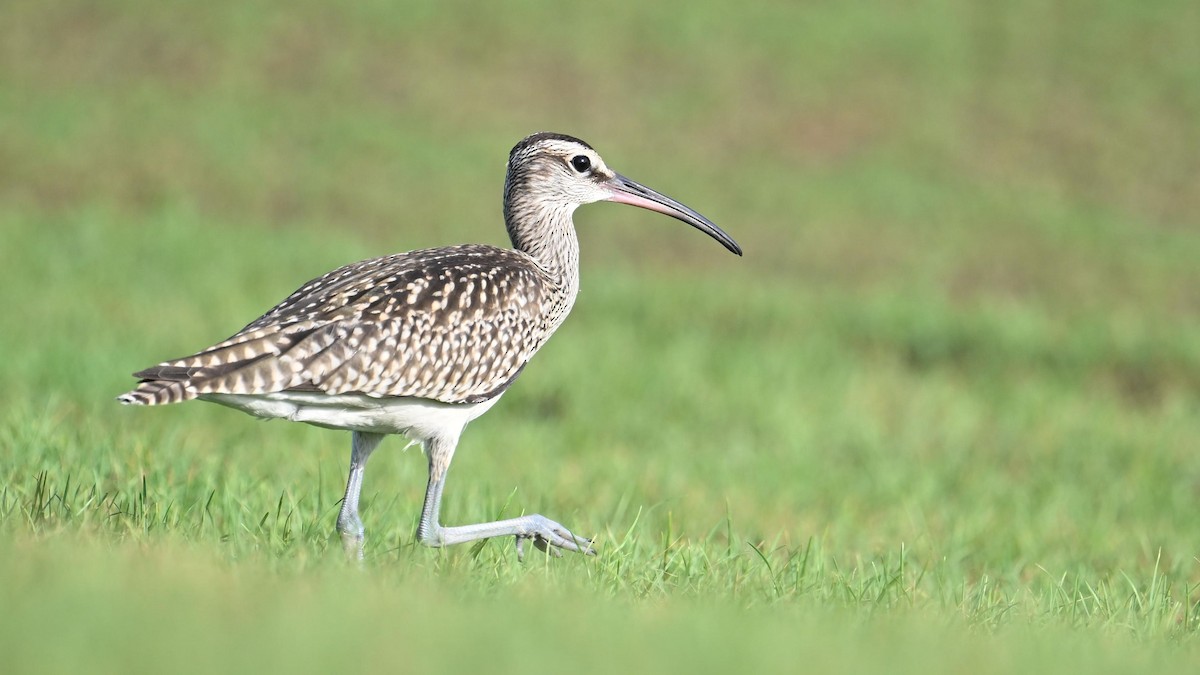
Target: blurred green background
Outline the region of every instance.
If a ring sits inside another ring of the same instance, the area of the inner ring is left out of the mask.
[[[0,664],[5,671],[326,670],[333,668],[651,670],[892,670],[1018,672],[1063,665],[1104,673],[1195,667],[1200,591],[1200,142],[1200,4],[1186,0],[634,3],[4,1],[0,6],[0,520]],[[309,278],[356,259],[462,241],[506,244],[499,202],[508,148],[538,129],[589,140],[615,169],[694,206],[733,235],[747,252],[741,260],[674,220],[610,204],[580,209],[583,290],[573,315],[500,404],[465,433],[447,487],[444,518],[449,525],[538,511],[598,540],[603,555],[517,564],[508,541],[434,552],[412,544],[424,482],[424,461],[393,438],[371,463],[364,492],[369,560],[361,572],[345,565],[330,538],[344,475],[349,435],[253,419],[203,404],[134,411],[114,404],[136,369],[196,350],[234,332]]]

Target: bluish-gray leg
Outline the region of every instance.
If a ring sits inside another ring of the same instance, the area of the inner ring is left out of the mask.
[[[352,449],[349,474],[342,504],[337,521],[337,530],[341,537],[344,549],[348,557],[363,560],[364,529],[358,511],[361,490],[366,462],[383,438],[382,434],[356,432],[352,433]]]
[[[456,438],[428,440],[425,445],[429,461],[429,480],[416,536],[422,544],[433,547],[440,547],[500,536],[515,536],[518,559],[523,559],[525,539],[532,540],[536,547],[544,551],[562,549],[596,555],[589,539],[576,536],[560,524],[537,514],[499,521],[464,526],[444,527],[440,525],[439,517],[441,500],[445,479],[457,442]]]

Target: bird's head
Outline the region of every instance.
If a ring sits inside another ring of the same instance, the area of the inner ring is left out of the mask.
[[[731,237],[704,216],[679,202],[612,171],[594,149],[582,140],[562,134],[540,132],[527,137],[518,143],[510,152],[505,188],[505,210],[511,229],[516,213],[549,210],[571,212],[580,205],[601,201],[609,201],[636,206],[665,214],[689,224],[712,237],[733,253],[741,255],[742,249]]]

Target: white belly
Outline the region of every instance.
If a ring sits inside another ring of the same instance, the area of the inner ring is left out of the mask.
[[[360,394],[329,395],[316,392],[277,392],[262,395],[204,394],[199,398],[230,407],[264,419],[285,419],[327,428],[386,434],[401,434],[416,442],[432,438],[457,438],[467,423],[483,414],[499,400],[500,396],[478,403],[449,404],[427,399],[405,397],[375,398]]]

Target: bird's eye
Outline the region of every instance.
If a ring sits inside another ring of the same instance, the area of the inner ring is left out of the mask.
[[[577,155],[570,160],[571,164],[576,171],[580,173],[587,172],[591,167],[590,159],[584,155]]]

